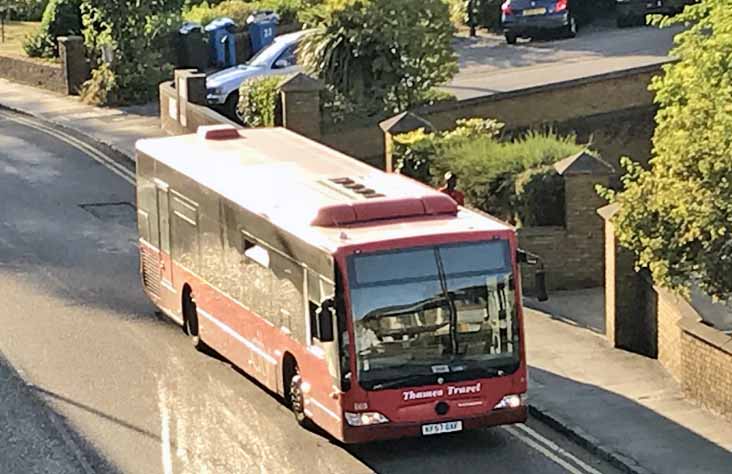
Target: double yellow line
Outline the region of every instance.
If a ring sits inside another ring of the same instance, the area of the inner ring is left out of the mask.
[[[134,186],[135,184],[135,173],[117,162],[113,159],[86,143],[60,130],[56,129],[44,124],[40,121],[24,117],[14,113],[10,113],[0,110],[0,117],[13,122],[35,129],[53,137],[77,149],[90,157],[120,177]]]

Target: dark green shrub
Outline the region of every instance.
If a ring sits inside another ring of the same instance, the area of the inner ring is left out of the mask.
[[[515,182],[515,199],[514,208],[517,224],[522,227],[535,226],[565,226],[565,198],[564,179],[557,172],[553,166],[542,166],[527,170],[516,177]]]
[[[39,21],[41,20],[46,7],[48,3],[48,0],[16,0],[10,3],[15,7],[12,13],[12,19],[18,21]]]
[[[80,10],[81,0],[50,0],[47,5],[44,11],[40,28],[36,34],[28,37],[25,41],[23,46],[26,53],[30,56],[54,57],[58,56],[58,50],[57,39],[59,36],[74,35],[80,35],[82,28],[81,12]]]
[[[251,127],[273,127],[281,123],[281,112],[280,87],[283,77],[274,76],[257,78],[246,81],[241,85],[239,92],[239,103],[237,109],[237,113],[245,125]]]

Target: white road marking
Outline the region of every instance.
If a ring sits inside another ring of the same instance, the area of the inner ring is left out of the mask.
[[[530,447],[544,455],[546,457],[565,469],[571,474],[587,474],[587,473],[577,468],[557,455],[549,449],[528,436],[522,433],[517,429],[512,426],[505,426],[503,429]]]
[[[589,474],[603,474],[602,472],[596,469],[562,448],[552,441],[526,425],[521,424],[515,426],[538,441],[543,443],[544,445],[558,454],[563,456],[573,462]]]
[[[135,177],[134,173],[84,142],[58,130],[53,129],[40,123],[35,122],[24,118],[20,118],[0,111],[0,116],[10,121],[36,129],[45,133],[81,151],[129,183],[135,186]]]
[[[170,415],[168,405],[167,393],[163,384],[159,381],[158,386],[158,399],[161,422],[161,451],[163,471],[164,474],[173,474],[170,435]]]

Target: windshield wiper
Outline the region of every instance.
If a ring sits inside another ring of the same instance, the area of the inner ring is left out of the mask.
[[[458,354],[459,350],[458,345],[457,322],[457,310],[448,288],[444,265],[441,255],[438,248],[435,248],[435,256],[438,269],[438,273],[440,285],[445,298],[447,300],[449,312],[449,335],[451,354]]]
[[[394,379],[384,381],[376,384],[372,386],[372,389],[377,390],[395,387],[401,385],[418,383],[425,379],[429,379],[432,383],[436,382],[437,374],[422,374],[412,374],[401,377]]]

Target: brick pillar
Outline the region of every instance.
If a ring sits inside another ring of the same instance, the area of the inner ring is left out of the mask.
[[[317,141],[321,138],[321,122],[320,93],[323,88],[322,82],[301,73],[299,73],[284,80],[280,85],[282,104],[283,127]]]
[[[411,112],[403,112],[389,119],[382,121],[379,125],[385,135],[385,171],[390,172],[394,172],[393,153],[393,139],[394,135],[408,132],[423,128],[427,131],[433,132],[435,129],[431,123],[419,116]]]
[[[602,286],[604,278],[604,225],[602,220],[597,214],[597,209],[607,203],[597,193],[595,187],[599,184],[607,187],[614,172],[613,168],[602,160],[586,152],[582,152],[554,164],[556,170],[564,178],[565,202],[565,222],[567,245],[572,249],[564,263],[568,288],[585,288]]]
[[[59,55],[62,65],[64,76],[65,87],[67,95],[78,95],[82,85],[86,81],[90,78],[90,70],[85,53],[85,49],[82,36],[63,36],[57,38],[59,49]]]
[[[202,105],[206,105],[206,75],[203,73],[198,73],[196,69],[179,69],[175,71],[174,79],[177,96],[177,121],[184,129],[188,129],[188,115],[187,103]],[[195,130],[187,130],[191,132],[195,132]]]
[[[619,209],[618,203],[600,208],[597,213],[604,219],[605,233],[605,307],[606,336],[613,347],[624,349],[654,358],[657,356],[657,331],[656,302],[652,288],[635,269],[635,254],[620,245],[615,234],[615,228],[612,219]]]

